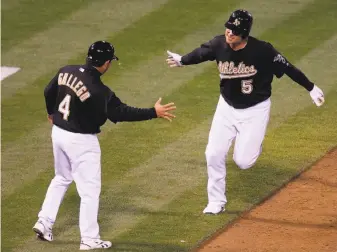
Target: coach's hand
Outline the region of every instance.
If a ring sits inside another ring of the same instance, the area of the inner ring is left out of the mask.
[[[182,56],[178,54],[174,53],[171,52],[167,50],[168,57],[166,61],[167,61],[168,65],[171,67],[181,67],[182,65],[181,60]]]
[[[313,101],[317,106],[321,106],[325,102],[324,97],[323,91],[315,85],[314,84],[314,88],[310,91],[310,95]]]
[[[160,117],[169,120],[171,122],[174,117],[175,119],[175,115],[172,114],[168,112],[176,109],[176,106],[174,106],[174,103],[170,103],[163,105],[161,105],[161,102],[162,98],[159,98],[157,102],[156,102],[154,107],[156,111],[157,117]]]

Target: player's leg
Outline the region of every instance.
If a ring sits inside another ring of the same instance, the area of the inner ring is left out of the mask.
[[[39,236],[41,238],[50,241],[53,239],[52,234],[52,227],[56,219],[57,215],[60,205],[69,186],[73,181],[71,173],[71,169],[70,162],[67,155],[64,151],[63,147],[65,136],[54,127],[53,126],[52,136],[54,160],[55,176],[52,180],[49,186],[41,209],[38,215],[39,219],[35,225],[33,229]]]
[[[83,138],[79,140],[72,154],[73,164],[72,169],[72,173],[80,198],[81,196],[79,223],[81,238],[80,250],[88,250],[100,248],[107,248],[111,247],[111,242],[100,240],[98,220],[99,200],[101,189],[101,151],[97,137],[93,135],[83,135]]]
[[[208,195],[208,204],[203,212],[206,213],[216,214],[223,211],[227,201],[225,193],[226,185],[226,159],[228,151],[231,145],[232,141],[236,134],[236,131],[233,125],[231,114],[231,108],[224,100],[221,95],[212,122],[205,154],[207,163],[208,181],[207,189]]]
[[[240,122],[236,126],[238,133],[235,141],[235,145],[234,149],[233,158],[236,164],[242,169],[247,169],[253,166],[257,160],[261,153],[262,149],[262,145],[265,135],[267,127],[269,121],[270,109],[271,104],[269,99],[253,107],[241,111],[236,115],[240,118]]]

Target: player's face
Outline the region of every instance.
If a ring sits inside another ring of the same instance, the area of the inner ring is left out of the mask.
[[[232,31],[233,30],[231,30],[227,28],[226,29],[225,34],[226,38],[226,42],[229,44],[240,44],[243,40],[241,36],[234,35]]]

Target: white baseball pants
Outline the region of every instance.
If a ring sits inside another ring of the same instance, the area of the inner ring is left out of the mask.
[[[80,208],[79,224],[81,236],[83,240],[100,238],[99,231],[99,226],[97,221],[99,205],[99,199],[101,188],[101,152],[99,142],[96,135],[88,134],[79,134],[66,131],[54,125],[52,129],[52,137],[55,172],[55,176],[52,180],[47,191],[46,196],[38,216],[52,226],[55,222],[59,207],[70,184],[75,181],[78,193],[81,199]]]
[[[205,153],[207,162],[208,182],[207,188],[208,196],[208,203],[223,205],[228,201],[225,194],[226,184],[226,157],[233,140],[235,137],[235,143],[233,157],[236,164],[242,169],[247,169],[252,167],[261,153],[263,140],[265,135],[270,113],[271,101],[268,99],[252,107],[245,109],[236,109],[227,104],[221,95],[215,112],[210,131],[208,142]]]

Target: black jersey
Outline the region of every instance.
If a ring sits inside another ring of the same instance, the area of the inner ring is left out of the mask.
[[[108,119],[115,123],[123,121],[139,121],[152,119],[157,117],[156,112],[154,108],[137,108],[129,106],[122,102],[110,88],[104,85],[100,79],[101,74],[97,69],[90,65],[69,65],[60,69],[44,90],[45,100],[48,114],[53,116],[53,123],[63,129],[76,133],[91,134],[95,134],[100,132],[100,128]]]
[[[206,61],[216,61],[219,72],[220,80],[220,92],[227,103],[235,108],[241,109],[250,107],[267,99],[271,96],[271,85],[274,75],[278,78],[282,77],[285,73],[308,90],[312,89],[314,84],[310,82],[302,72],[295,67],[269,43],[249,36],[247,44],[244,48],[236,51],[231,48],[226,42],[225,35],[220,35],[205,43],[190,53],[183,56],[181,60],[183,65],[197,64]]]

